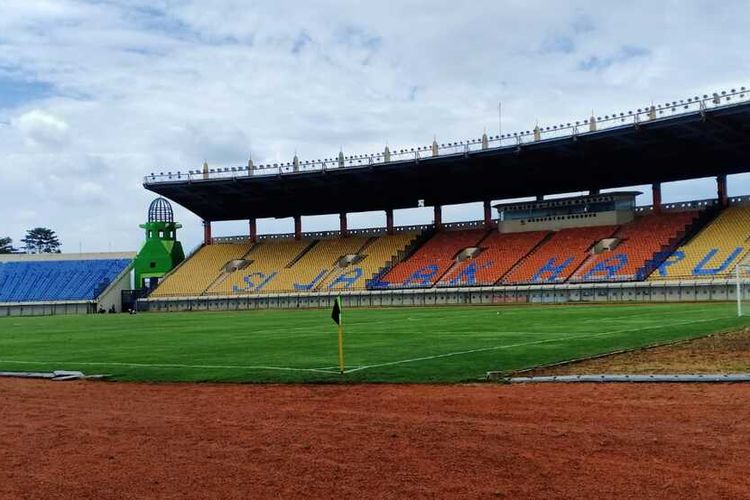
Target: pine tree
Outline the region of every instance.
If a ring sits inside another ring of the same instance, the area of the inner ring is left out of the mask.
[[[24,243],[24,250],[28,253],[34,254],[45,253],[60,253],[61,244],[57,236],[53,230],[41,227],[37,227],[27,231],[25,238],[21,239],[21,242]]]
[[[9,237],[2,237],[0,240],[0,254],[6,254],[15,253],[16,249],[13,248],[12,243],[12,239]]]

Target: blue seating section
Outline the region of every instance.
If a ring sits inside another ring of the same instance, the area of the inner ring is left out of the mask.
[[[28,261],[0,263],[0,302],[62,301],[73,300],[94,300],[122,272],[132,263],[131,259],[107,259],[101,260]]]

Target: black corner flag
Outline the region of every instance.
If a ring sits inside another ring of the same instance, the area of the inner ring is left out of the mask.
[[[335,300],[331,315],[332,320],[338,325],[338,337],[339,359],[340,374],[343,376],[345,372],[344,354],[343,347],[343,338],[342,315],[341,305],[339,296],[337,296]]]
[[[336,297],[331,314],[332,319],[337,325],[341,326],[341,316],[342,312],[340,302],[340,297]]]

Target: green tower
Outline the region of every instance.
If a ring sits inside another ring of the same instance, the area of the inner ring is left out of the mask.
[[[149,207],[147,223],[140,225],[146,232],[146,240],[136,257],[134,263],[135,281],[134,286],[138,289],[154,287],[164,275],[173,269],[184,260],[184,254],[181,243],[176,238],[176,230],[182,227],[180,223],[175,223],[171,204],[165,199],[160,197],[154,200]]]

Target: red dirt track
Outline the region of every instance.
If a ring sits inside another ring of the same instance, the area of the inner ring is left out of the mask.
[[[0,388],[0,498],[56,498],[189,497],[193,498],[326,497],[457,497],[462,498],[599,497],[750,498],[750,385],[464,385],[460,386],[368,385],[340,386],[165,385],[77,382],[55,382],[1,379]]]

